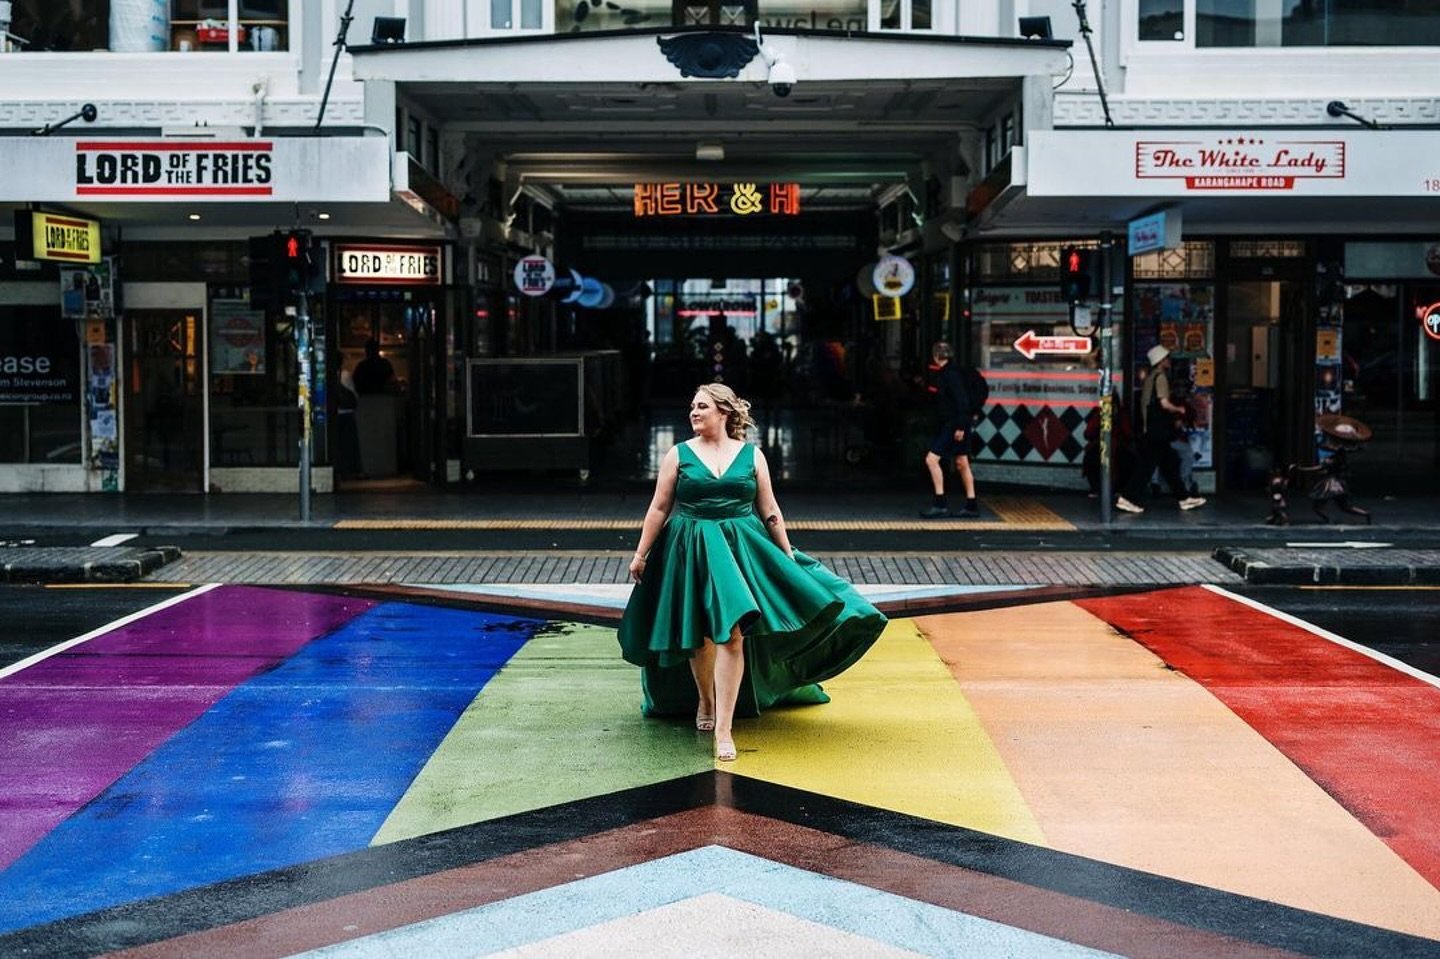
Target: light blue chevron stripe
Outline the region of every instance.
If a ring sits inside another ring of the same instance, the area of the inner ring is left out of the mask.
[[[985,959],[1092,959],[1114,955],[1043,935],[716,846],[709,846],[302,954],[309,959],[383,959],[411,955],[485,955],[618,920],[709,893],[717,893],[925,956]]]

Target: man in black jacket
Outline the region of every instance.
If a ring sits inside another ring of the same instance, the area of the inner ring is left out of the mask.
[[[934,495],[932,506],[921,513],[922,518],[937,518],[950,516],[973,518],[979,515],[973,476],[969,460],[969,434],[975,412],[962,373],[951,360],[952,352],[949,343],[940,340],[932,348],[932,368],[934,375],[930,389],[936,400],[937,431],[925,457],[925,464],[930,476]],[[947,458],[951,458],[963,485],[966,499],[964,508],[953,512],[947,508],[943,462]]]

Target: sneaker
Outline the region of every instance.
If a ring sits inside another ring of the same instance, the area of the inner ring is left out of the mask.
[[[949,510],[943,506],[933,506],[925,510],[920,511],[919,516],[925,519],[946,518],[951,515]]]
[[[1179,505],[1180,510],[1190,510],[1201,506],[1205,504],[1207,500],[1204,497],[1194,496],[1180,500]]]
[[[1130,501],[1122,496],[1118,496],[1115,504],[1118,509],[1127,512],[1137,514],[1144,512],[1144,508]]]
[[[966,507],[948,512],[951,517],[966,519],[977,518],[980,516],[978,510]]]

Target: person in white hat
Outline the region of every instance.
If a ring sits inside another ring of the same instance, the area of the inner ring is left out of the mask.
[[[1115,506],[1124,512],[1141,513],[1145,508],[1138,503],[1143,499],[1150,478],[1157,466],[1175,498],[1180,509],[1191,510],[1207,502],[1203,497],[1191,496],[1181,477],[1178,458],[1172,443],[1177,427],[1177,418],[1184,415],[1185,409],[1172,401],[1169,378],[1170,350],[1158,344],[1149,349],[1146,355],[1151,371],[1144,384],[1141,396],[1142,424],[1137,461],[1124,490],[1117,498]]]

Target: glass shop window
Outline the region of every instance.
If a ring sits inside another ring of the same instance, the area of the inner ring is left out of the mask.
[[[1139,0],[1137,7],[1137,38],[1142,41],[1178,41],[1184,39],[1184,0]]]
[[[1412,0],[1380,2],[1373,0],[1289,0],[1283,4],[1258,0],[1196,0],[1196,46],[1201,47],[1349,46],[1440,46],[1440,0]]]
[[[59,306],[0,306],[0,354],[11,361],[0,375],[0,463],[23,464],[77,464],[81,462],[81,398],[83,390],[79,340],[75,320],[62,320]]]

